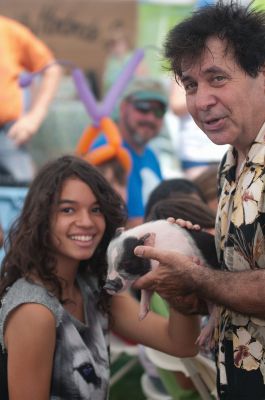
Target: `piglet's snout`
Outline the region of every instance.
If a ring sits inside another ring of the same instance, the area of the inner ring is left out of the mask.
[[[114,294],[119,292],[123,287],[123,282],[121,278],[119,277],[114,278],[116,279],[108,279],[105,284],[103,288],[110,294]]]

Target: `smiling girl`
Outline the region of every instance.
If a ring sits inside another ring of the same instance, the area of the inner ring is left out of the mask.
[[[18,400],[90,400],[104,400],[108,398],[109,367],[108,337],[109,321],[113,324],[117,333],[137,342],[177,356],[194,356],[197,351],[195,343],[198,332],[198,322],[196,316],[186,317],[172,310],[169,321],[151,312],[143,322],[138,321],[139,304],[126,293],[111,298],[102,291],[107,268],[105,258],[106,249],[117,228],[125,223],[125,210],[123,201],[96,169],[83,160],[73,156],[64,156],[44,166],[32,183],[27,195],[21,215],[11,229],[9,235],[9,246],[2,264],[0,287],[0,392],[4,399]]]

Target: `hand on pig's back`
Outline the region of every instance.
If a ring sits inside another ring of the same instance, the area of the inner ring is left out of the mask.
[[[135,248],[135,254],[141,257],[158,260],[159,264],[159,267],[144,275],[135,281],[133,287],[137,289],[148,289],[155,290],[159,293],[163,294],[163,298],[168,293],[172,294],[172,290],[174,290],[174,296],[183,295],[194,290],[194,285],[190,276],[189,269],[194,268],[198,268],[199,266],[193,262],[191,258],[184,255],[176,251],[159,249],[154,247],[146,246],[139,246]]]

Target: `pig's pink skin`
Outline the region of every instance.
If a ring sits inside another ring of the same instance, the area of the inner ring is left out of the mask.
[[[139,320],[143,320],[145,318],[149,311],[150,298],[151,298],[153,292],[148,290],[141,290],[141,298],[140,305]]]
[[[208,346],[211,348],[213,347],[214,343],[213,339],[213,335],[217,320],[217,316],[218,312],[217,306],[210,304],[209,305],[210,317],[208,322],[206,326],[202,329],[200,334],[195,343],[202,347],[203,346]]]

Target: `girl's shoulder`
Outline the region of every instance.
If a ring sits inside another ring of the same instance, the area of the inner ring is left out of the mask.
[[[47,291],[47,289],[39,284],[33,283],[28,281],[24,278],[20,278],[9,288],[8,288],[7,292],[2,299],[0,307],[0,343],[4,349],[3,337],[4,331],[4,326],[7,319],[10,313],[17,307],[23,304],[29,303],[33,303],[40,304],[45,306],[54,314],[56,321],[56,326],[60,326],[59,325],[62,319],[63,312],[63,308],[56,297]]]

